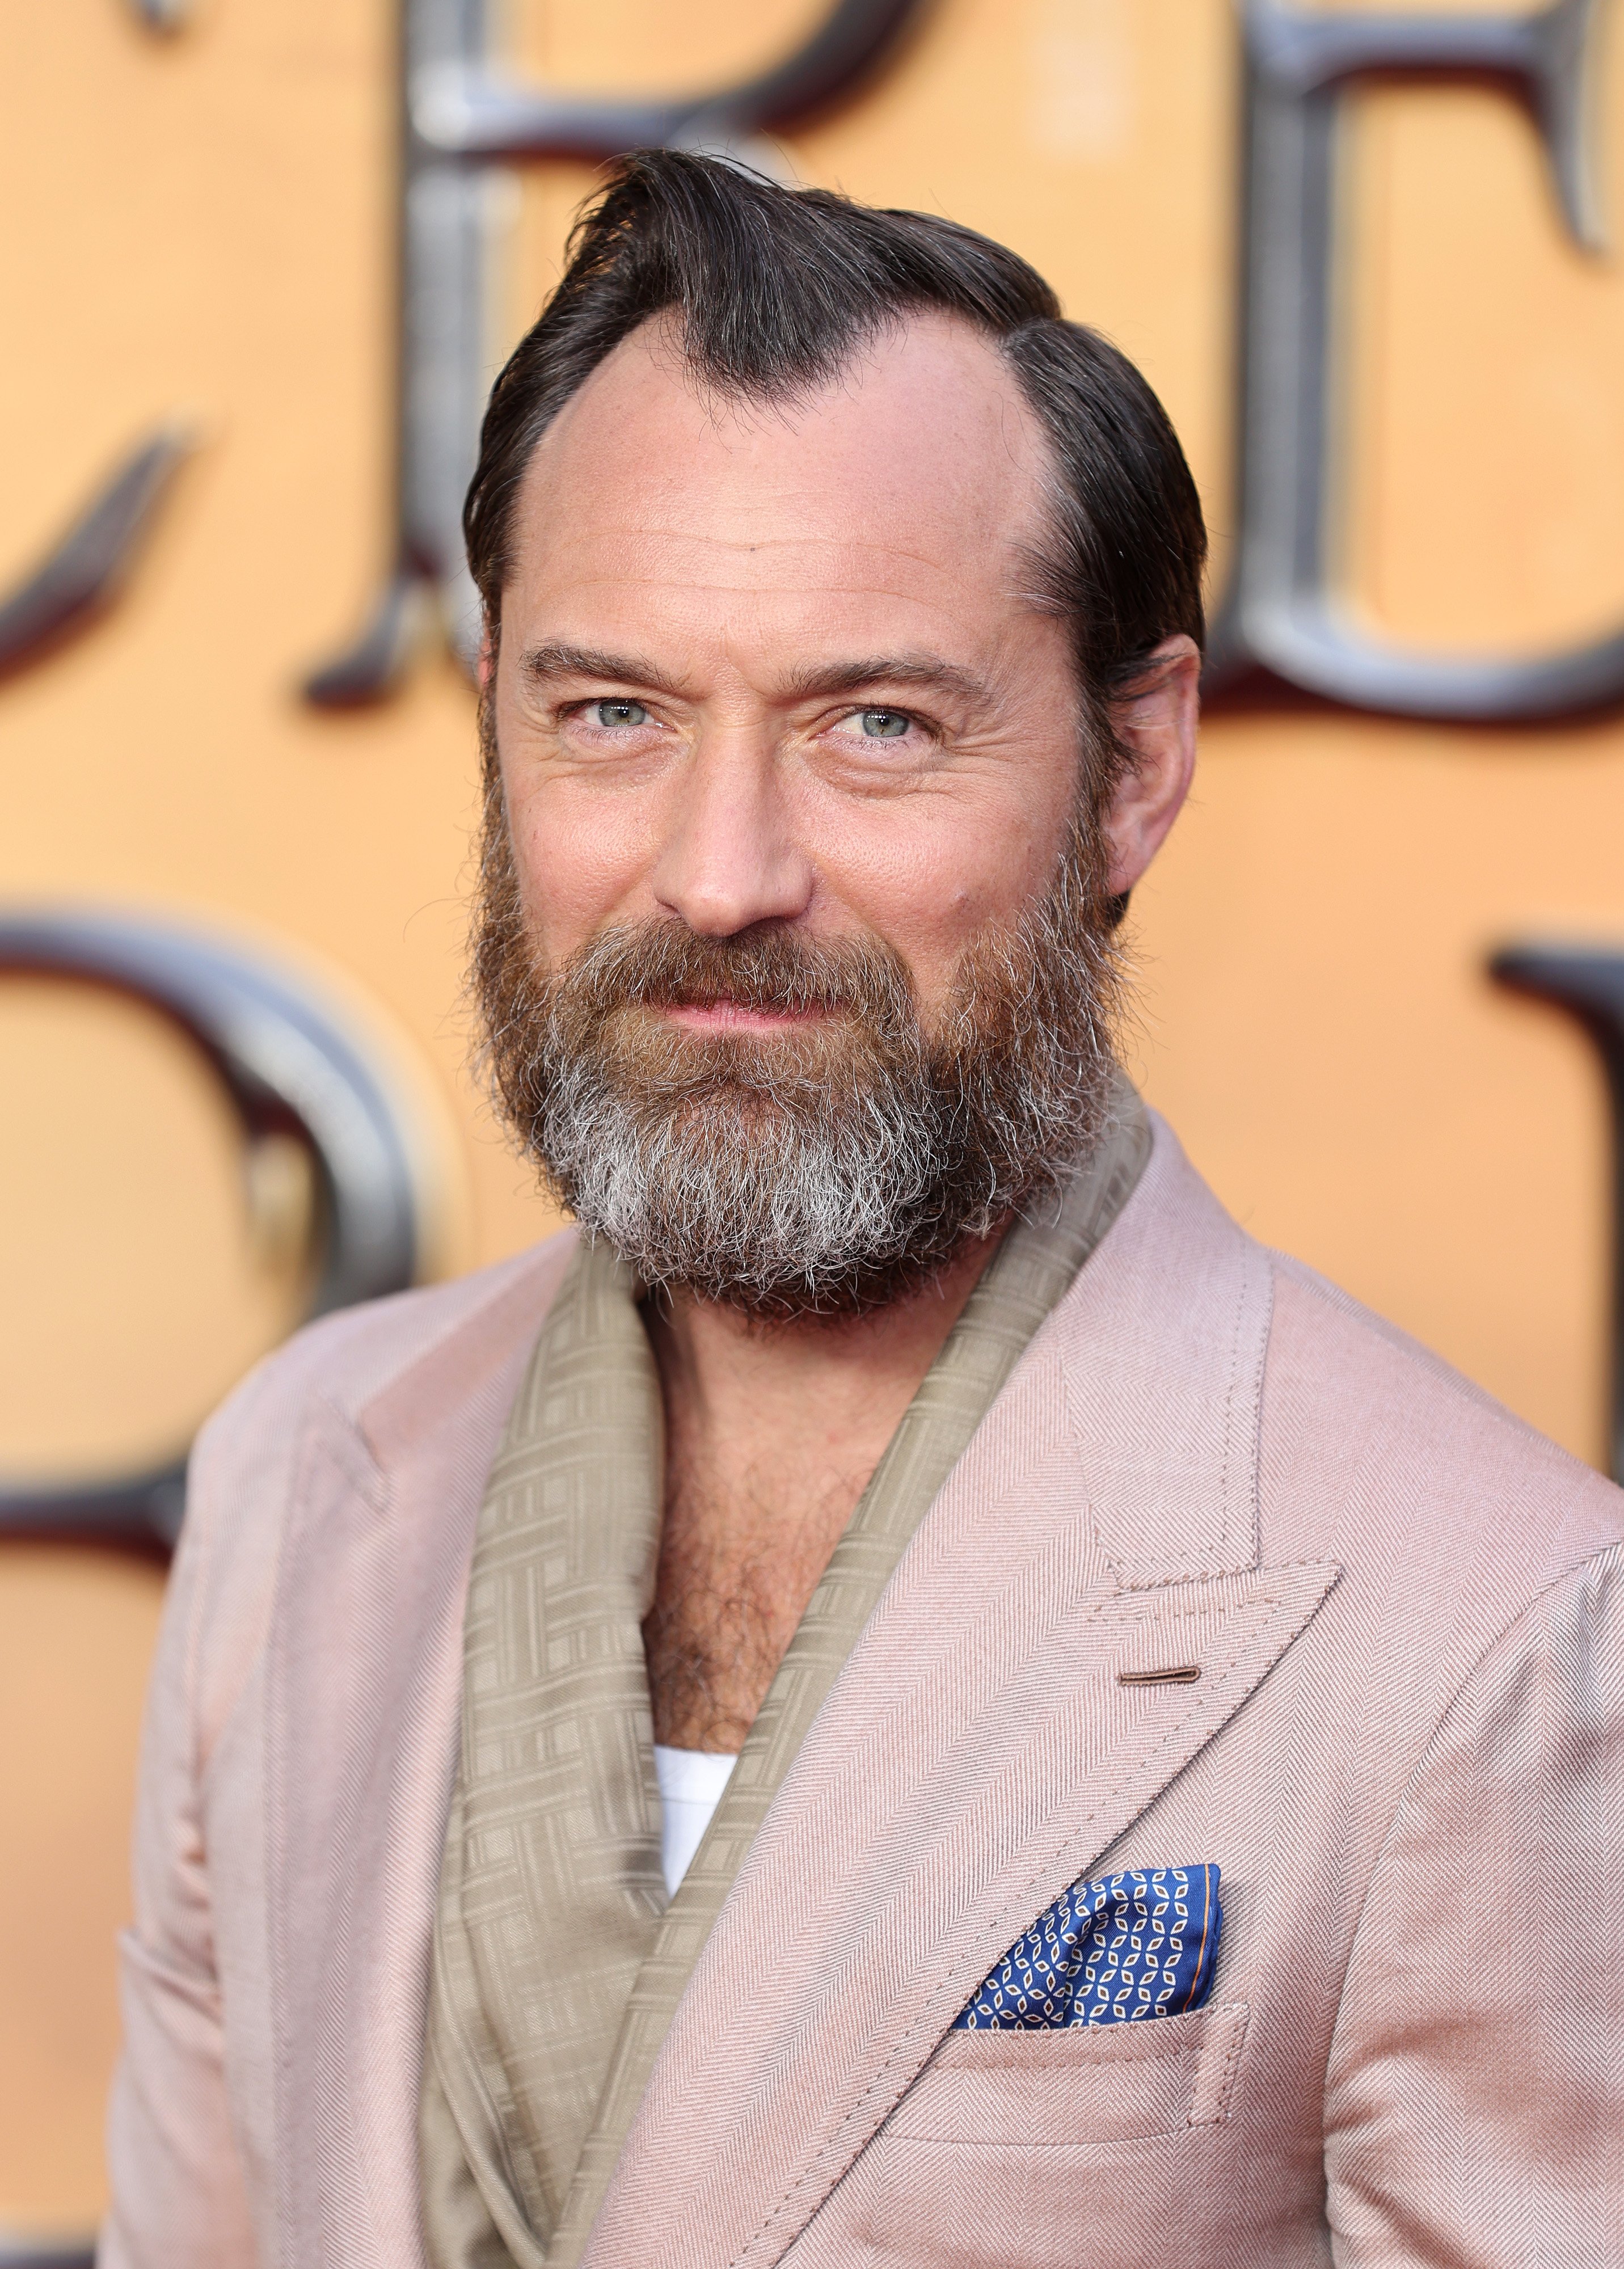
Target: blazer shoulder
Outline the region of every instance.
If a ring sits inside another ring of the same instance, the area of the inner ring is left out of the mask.
[[[520,1254],[447,1282],[418,1288],[335,1312],[301,1328],[255,1365],[205,1423],[194,1445],[188,1466],[187,1530],[215,1523],[228,1507],[255,1508],[286,1478],[284,1468],[314,1418],[336,1422],[364,1458],[375,1455],[368,1423],[374,1410],[408,1401],[426,1415],[454,1403],[479,1378],[498,1376],[534,1339],[574,1248],[575,1232],[566,1230]]]
[[[1271,1252],[1276,1293],[1264,1387],[1264,1434],[1278,1477],[1289,1467],[1303,1488],[1314,1470],[1324,1493],[1364,1507],[1370,1520],[1384,1504],[1397,1545],[1422,1527],[1428,1536],[1466,1556],[1509,1553],[1507,1566],[1523,1562],[1530,1592],[1624,1538],[1624,1491],[1532,1427],[1432,1351],[1303,1263]]]
[[[1298,1339],[1325,1360],[1347,1365],[1391,1389],[1402,1383],[1406,1397],[1436,1408],[1473,1413],[1487,1427],[1507,1430],[1537,1455],[1550,1455],[1579,1473],[1591,1473],[1439,1354],[1293,1255],[1264,1247],[1275,1282],[1277,1328],[1285,1340]]]
[[[196,1452],[211,1460],[253,1449],[269,1435],[280,1434],[317,1398],[335,1415],[364,1432],[369,1407],[411,1382],[432,1392],[438,1371],[463,1370],[463,1357],[475,1350],[493,1364],[535,1335],[575,1246],[575,1232],[567,1229],[521,1253],[448,1282],[410,1290],[335,1312],[300,1328],[254,1368],[205,1424]]]

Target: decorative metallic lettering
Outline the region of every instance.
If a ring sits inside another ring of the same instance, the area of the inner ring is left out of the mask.
[[[383,698],[400,683],[425,612],[433,615],[463,661],[471,662],[478,632],[477,606],[463,554],[460,521],[496,345],[495,264],[504,207],[492,169],[547,159],[603,160],[631,148],[673,144],[736,152],[755,134],[784,127],[852,93],[889,53],[925,0],[839,0],[796,52],[763,75],[696,96],[659,102],[557,95],[506,75],[495,57],[493,0],[402,0],[401,55],[402,171],[394,555],[383,589],[358,641],[306,680],[306,698],[321,706],[340,706]]]
[[[96,2241],[93,2233],[80,2240],[49,2242],[22,2238],[11,2240],[0,2231],[0,2269],[95,2269]]]
[[[209,935],[145,920],[86,910],[0,914],[0,974],[68,980],[122,993],[167,1016],[208,1060],[233,1104],[246,1139],[250,1199],[256,1189],[255,1167],[292,1140],[307,1154],[317,1189],[309,1317],[405,1288],[417,1277],[432,1197],[408,1106],[381,1061],[317,995],[269,961]],[[181,1526],[184,1456],[160,1467],[107,1484],[0,1489],[0,1534],[43,1534],[167,1549]]]
[[[1610,1364],[1609,1468],[1613,1480],[1624,1482],[1624,950],[1548,942],[1529,942],[1505,948],[1490,958],[1489,973],[1506,988],[1558,1008],[1576,1020],[1595,1045],[1608,1086],[1612,1134],[1613,1221],[1612,1345]]]
[[[9,595],[0,598],[0,676],[31,666],[101,615],[121,590],[179,468],[194,447],[191,436],[183,426],[173,425],[161,428],[136,447],[109,477],[51,551]]]
[[[1562,716],[1624,696],[1624,629],[1589,645],[1529,659],[1465,658],[1412,653],[1372,639],[1355,625],[1339,592],[1330,537],[1332,490],[1340,452],[1331,407],[1333,255],[1340,234],[1332,181],[1341,96],[1354,79],[1377,74],[1493,79],[1528,103],[1536,121],[1564,225],[1575,242],[1596,251],[1602,236],[1586,127],[1598,0],[1566,0],[1530,15],[1312,13],[1271,0],[1246,0],[1246,145],[1236,566],[1215,625],[1207,678],[1211,691],[1229,690],[1259,669],[1314,696],[1389,714],[1473,721]]]
[[[0,598],[0,677],[30,667],[100,616],[120,589],[176,470],[195,445],[185,427],[173,423],[148,437],[114,471],[51,551],[9,595]],[[166,33],[180,29],[190,14],[190,0],[126,0],[137,19],[149,30]]]
[[[148,29],[162,33],[170,33],[181,29],[190,18],[192,0],[127,0],[136,16]],[[0,2269],[4,2269],[4,2257],[0,2257]]]

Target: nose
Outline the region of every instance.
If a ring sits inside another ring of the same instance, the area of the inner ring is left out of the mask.
[[[816,878],[812,862],[795,840],[770,739],[754,732],[727,732],[705,735],[673,796],[669,826],[651,874],[652,887],[661,905],[701,935],[726,938],[767,920],[794,920],[808,910]]]

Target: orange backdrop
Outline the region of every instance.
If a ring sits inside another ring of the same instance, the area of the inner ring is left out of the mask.
[[[180,409],[203,437],[126,596],[103,625],[0,690],[0,897],[91,898],[187,913],[292,946],[362,1001],[413,1062],[442,1120],[443,1266],[477,1265],[545,1232],[551,1217],[484,1113],[465,1072],[459,954],[474,772],[470,700],[450,665],[431,654],[391,705],[340,718],[301,708],[293,685],[358,623],[388,542],[393,22],[388,0],[204,0],[173,41],[144,33],[123,0],[9,10],[0,28],[1,574],[22,568],[97,477],[145,426]],[[1569,1029],[1486,986],[1485,950],[1531,928],[1624,938],[1624,728],[1615,721],[1495,731],[1292,710],[1214,716],[1194,803],[1135,910],[1143,983],[1134,1066],[1231,1208],[1399,1320],[1583,1456],[1600,1455],[1606,1344],[1606,1132],[1598,1075]],[[1362,608],[1397,638],[1488,651],[1546,644],[1624,616],[1624,276],[1561,241],[1528,120],[1486,89],[1392,87],[1356,99],[1345,170],[1355,221],[1340,310],[1348,420],[1343,530]],[[802,179],[949,213],[1014,244],[1151,374],[1186,439],[1224,556],[1230,420],[1238,54],[1230,0],[941,0],[874,88],[787,146]],[[0,990],[0,1467],[33,1474],[160,1454],[285,1327],[296,1297],[285,1255],[250,1232],[230,1117],[178,1041],[136,1009],[13,982]],[[0,2230],[82,2226],[100,2206],[100,2107],[115,2040],[110,1940],[126,1908],[123,1851],[139,1690],[159,1597],[152,1571],[103,1556],[18,1546],[0,1549]],[[514,47],[557,84],[670,91],[765,62],[819,16],[817,0],[513,0]],[[588,174],[558,166],[528,175],[515,202],[509,333],[534,313]],[[1608,49],[1599,92],[1604,152],[1624,128],[1624,53]]]

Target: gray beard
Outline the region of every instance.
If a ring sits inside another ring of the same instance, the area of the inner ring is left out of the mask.
[[[606,1238],[650,1290],[680,1290],[766,1320],[862,1312],[926,1284],[971,1241],[993,1232],[1089,1157],[1111,1119],[1114,1061],[1110,1035],[1120,957],[1100,898],[1089,890],[1081,830],[1049,896],[1011,935],[967,953],[954,1000],[937,1033],[922,1031],[902,965],[880,944],[821,949],[784,931],[704,941],[675,922],[602,934],[559,970],[538,968],[520,914],[504,818],[486,843],[474,971],[493,1084],[503,1112],[584,1231]],[[635,1046],[623,1038],[627,1005],[671,999],[675,971],[726,971],[727,990],[763,1009],[826,1001],[839,1010],[837,1041],[756,1043],[638,1029]]]
[[[606,1238],[648,1287],[680,1288],[757,1313],[835,1311],[862,1304],[861,1289],[895,1277],[926,1243],[949,1140],[934,1095],[894,1081],[865,1097],[859,1111],[826,1114],[816,1092],[779,1081],[768,1108],[754,1112],[725,1095],[667,1115],[651,1114],[644,1102],[616,1092],[596,1067],[576,1061],[559,1067],[535,1129],[533,1148],[582,1229]],[[986,1201],[966,1213],[958,1238],[985,1234],[995,1217],[996,1191],[988,1189]]]

